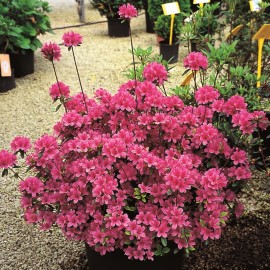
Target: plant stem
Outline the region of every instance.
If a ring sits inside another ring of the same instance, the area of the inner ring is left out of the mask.
[[[53,68],[57,83],[59,91],[60,95],[61,93],[58,77],[56,71],[56,70],[53,60],[50,62],[52,62]],[[65,111],[66,113],[67,111],[67,110],[64,102],[63,100],[63,104]]]
[[[74,51],[73,46],[71,48],[74,61],[75,65],[78,78],[81,90],[83,97],[83,99],[86,111],[88,114],[88,111],[86,101],[85,96],[82,85],[79,73],[78,68],[76,61],[75,55]]]
[[[134,53],[134,49],[132,37],[131,27],[130,20],[128,20],[129,26],[130,39],[131,45],[132,56],[133,64],[134,76],[135,84],[135,88],[137,85],[136,71],[135,60]]]
[[[162,84],[163,93],[164,93],[166,97],[167,95],[167,94],[164,84]]]

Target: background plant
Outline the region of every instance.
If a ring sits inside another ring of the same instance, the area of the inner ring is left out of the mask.
[[[50,8],[47,2],[39,0],[8,0],[0,3],[0,20],[1,24],[0,31],[0,35],[2,36],[1,47],[9,51],[14,52],[22,52],[29,49],[34,51],[42,45],[38,38],[38,35],[47,33],[48,32],[52,32],[50,23],[49,18],[46,13],[50,12]]]
[[[156,34],[160,37],[162,37],[168,44],[169,42],[170,34],[171,18],[170,16],[164,15],[160,15],[155,23],[154,30]],[[182,24],[183,22],[182,17],[180,14],[176,14],[174,20],[173,34],[172,41],[173,43],[177,43],[179,41],[181,30]]]
[[[241,65],[248,65],[253,73],[257,71],[257,52],[258,50],[256,44],[252,39],[255,33],[260,29],[263,24],[269,23],[270,17],[270,0],[262,1],[261,6],[261,10],[257,12],[250,11],[249,1],[231,0],[227,0],[228,7],[229,7],[228,11],[224,13],[226,17],[226,23],[230,26],[230,30],[239,25],[243,25],[242,29],[239,32],[234,38],[228,41],[231,42],[238,39],[235,53],[233,54],[234,58],[234,66]],[[270,71],[267,64],[270,60],[269,51],[269,43],[270,42],[266,41],[263,49],[265,53],[263,53],[263,59],[262,68],[265,74],[269,73]]]
[[[92,3],[93,7],[95,8],[99,11],[100,15],[108,17],[114,17],[119,15],[117,14],[120,6],[128,3],[136,7],[137,10],[139,10],[143,8],[143,1],[139,0],[93,0]]]
[[[156,21],[159,16],[163,14],[162,5],[163,4],[173,2],[170,0],[148,0],[148,11],[150,18],[154,21]],[[190,11],[190,2],[187,0],[179,0],[176,2],[178,2],[182,13],[189,13]]]
[[[221,36],[221,33],[224,28],[223,23],[219,22],[218,19],[219,15],[215,13],[220,8],[220,3],[216,3],[212,4],[206,4],[201,8],[194,13],[188,15],[182,28],[181,33],[181,40],[188,42],[188,50],[191,51],[191,43],[196,44],[196,50],[200,51],[201,49],[205,48],[205,44],[208,42],[212,43]]]

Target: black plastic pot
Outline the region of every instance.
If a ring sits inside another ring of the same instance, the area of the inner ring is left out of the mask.
[[[86,244],[86,253],[88,261],[88,268],[92,270],[162,270],[166,269],[173,270],[181,270],[183,263],[183,253],[179,252],[178,254],[170,254],[162,256],[156,256],[154,261],[147,260],[143,261],[137,260],[129,260],[127,256],[123,252],[122,250],[116,250],[112,252],[106,253],[103,257],[98,253],[94,251]]]
[[[25,54],[21,53],[10,53],[10,57],[11,65],[14,69],[15,71],[15,78],[18,78],[34,73],[34,52],[31,50],[27,50]]]
[[[114,17],[107,17],[108,27],[108,35],[111,37],[125,37],[129,36],[130,32],[130,26],[128,21],[127,20],[123,22],[122,21],[118,16]]]
[[[0,93],[2,93],[12,89],[16,87],[14,72],[14,70],[12,70],[12,73],[10,77],[2,77],[0,74]]]
[[[171,60],[170,61],[169,63],[176,63],[178,61],[179,51],[179,44],[177,43],[175,43],[171,45],[168,44],[168,41],[164,40],[166,41],[163,41],[159,42],[160,51],[160,55],[162,55],[163,59],[167,61]]]

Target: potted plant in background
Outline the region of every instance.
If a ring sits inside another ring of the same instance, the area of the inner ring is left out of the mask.
[[[93,7],[97,9],[102,16],[106,16],[108,23],[108,33],[110,37],[125,37],[129,36],[130,27],[128,21],[121,22],[118,12],[120,6],[127,3],[131,4],[137,8],[139,10],[143,8],[143,2],[140,0],[93,0],[92,3]]]
[[[145,11],[146,28],[146,32],[149,33],[154,33],[154,23],[153,19],[150,18],[149,11],[148,12],[149,1],[152,1],[150,0],[143,0],[143,7]]]
[[[188,45],[188,51],[199,51],[206,47],[207,42],[215,42],[216,39],[220,37],[220,34],[224,27],[224,25],[218,21],[218,15],[216,15],[216,10],[218,10],[220,3],[216,3],[212,4],[206,4],[201,8],[186,18],[184,22],[185,22],[182,28],[181,35],[181,40],[187,41]]]
[[[20,39],[20,35],[21,31],[20,27],[16,26],[14,21],[7,17],[3,17],[3,15],[0,15],[0,26],[1,24],[0,33],[0,54],[7,54],[7,49],[9,42],[12,42],[12,40],[17,41]],[[0,72],[0,92],[5,92],[12,89],[16,87],[15,81],[14,70],[11,66],[11,76],[2,76]],[[3,11],[1,4],[0,5],[0,12]],[[1,69],[0,67],[0,71],[1,73]]]
[[[163,39],[159,42],[160,54],[161,55],[162,55],[164,60],[169,61],[170,59],[170,63],[174,63],[178,61],[179,49],[179,41],[181,30],[181,29],[183,22],[183,16],[180,14],[176,14],[174,19],[174,23],[172,39],[172,44],[169,44],[170,34],[171,21],[171,17],[169,16],[164,15],[160,15],[155,23],[155,25],[154,29],[157,35]]]
[[[14,33],[11,31],[5,34],[5,38],[7,46],[6,50],[10,55],[11,63],[15,71],[15,77],[21,77],[30,74],[34,72],[34,51],[41,47],[41,43],[38,38],[38,35],[47,33],[48,32],[52,32],[49,17],[45,14],[50,11],[49,5],[46,1],[36,0],[8,0],[1,3],[0,10],[0,14],[4,17],[14,21],[16,27],[21,30]],[[16,38],[13,37],[17,34]]]

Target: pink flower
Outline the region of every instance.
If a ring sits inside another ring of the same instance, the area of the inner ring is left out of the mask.
[[[64,42],[64,45],[68,47],[76,46],[80,46],[82,43],[83,38],[80,34],[73,31],[71,31],[64,33],[64,34],[62,38]]]
[[[129,4],[123,4],[121,7],[120,5],[118,13],[120,17],[120,18],[124,19],[128,19],[129,20],[134,17],[137,17],[138,15],[137,9],[132,5],[128,3]]]
[[[12,153],[11,153],[6,150],[1,150],[0,153],[0,168],[3,169],[7,169],[14,166],[15,165],[17,160],[16,156]]]
[[[10,146],[13,151],[16,152],[22,150],[20,151],[26,152],[31,148],[30,139],[26,137],[20,136],[18,136],[14,138],[11,143]]]
[[[44,188],[44,185],[42,181],[36,177],[29,177],[22,181],[20,183],[20,191],[25,191],[29,194],[34,198],[40,193],[43,192]]]
[[[52,85],[49,90],[51,96],[53,100],[55,100],[62,97],[69,98],[70,96],[70,91],[69,86],[65,85],[64,83],[59,81],[59,82]]]
[[[59,46],[54,42],[48,42],[50,43],[46,43],[42,46],[41,51],[45,59],[49,60],[50,61],[60,61],[61,54],[61,50]]]
[[[208,61],[206,57],[200,52],[191,52],[184,60],[184,67],[189,68],[192,70],[197,71],[201,68],[204,69],[206,69],[208,66]]]
[[[143,71],[143,75],[146,80],[157,84],[160,85],[162,85],[167,79],[167,71],[164,65],[161,64],[156,62],[153,62],[146,65]]]
[[[239,150],[237,147],[236,149],[232,155],[231,156],[231,160],[233,160],[234,165],[240,164],[244,164],[248,162],[247,155],[246,157],[246,152],[242,150]]]
[[[206,104],[210,102],[214,102],[220,95],[218,91],[212,87],[207,85],[204,86],[199,88],[198,89],[195,93],[195,98],[199,105],[200,104]]]
[[[236,206],[235,209],[235,214],[237,218],[241,217],[243,214],[245,209],[242,203],[239,202]]]

